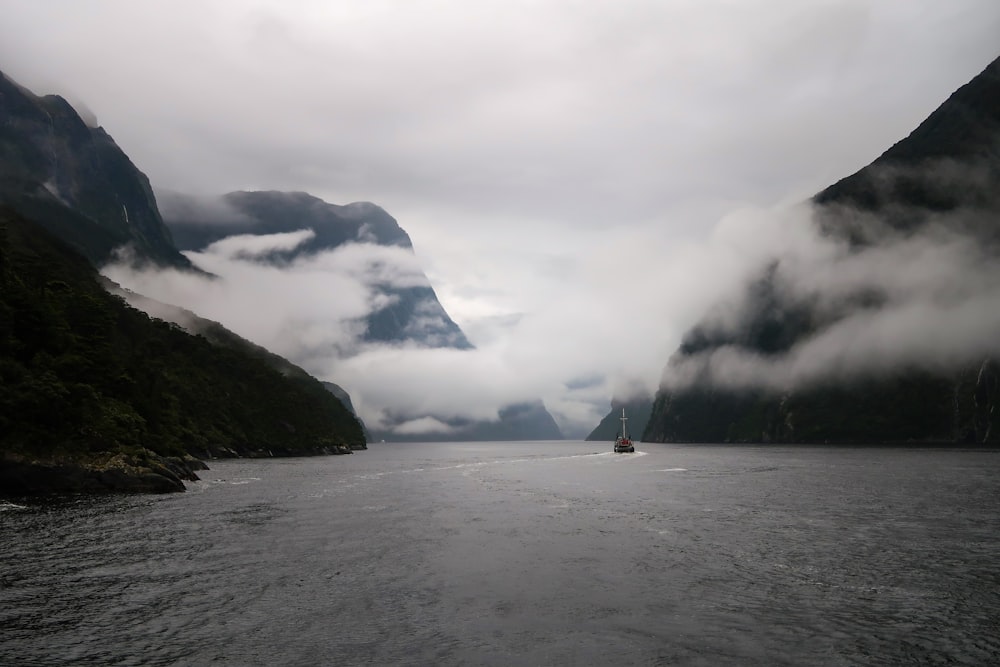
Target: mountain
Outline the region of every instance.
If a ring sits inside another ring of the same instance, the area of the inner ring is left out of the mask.
[[[360,424],[338,399],[306,372],[230,334],[214,323],[203,322],[201,335],[191,335],[176,325],[150,317],[107,290],[95,268],[81,254],[11,208],[0,209],[0,487],[6,495],[61,491],[183,491],[182,479],[194,479],[199,458],[346,453],[365,444]]]
[[[629,433],[632,438],[638,440],[640,435],[644,432],[652,411],[653,399],[648,395],[644,397],[635,398],[624,401],[613,399],[611,403],[611,410],[590,433],[586,438],[587,441],[600,441],[613,442],[621,432],[622,428],[621,418],[623,407],[628,420],[627,424]]]
[[[236,234],[274,234],[310,228],[315,236],[288,252],[276,251],[259,260],[281,266],[301,255],[332,249],[351,241],[402,248],[412,254],[411,240],[392,217],[372,203],[334,206],[304,193],[260,192],[234,192],[206,207],[203,201],[165,193],[163,205],[174,231],[165,224],[149,181],[96,122],[87,122],[61,96],[37,96],[0,74],[0,205],[8,207],[8,214],[37,223],[74,248],[96,266],[103,265],[124,247],[126,258],[137,264],[149,264],[198,271],[179,250],[201,249],[206,244]],[[422,285],[373,285],[384,305],[364,320],[364,340],[371,343],[404,343],[433,348],[472,349],[472,345],[441,305],[425,276]],[[498,422],[461,426],[481,439],[499,439],[512,434],[525,438],[551,438],[554,421],[541,405],[541,413],[533,406],[505,406]],[[225,348],[231,347],[229,337],[213,335],[214,328],[203,323],[197,324],[199,336]],[[170,318],[163,304],[118,292],[134,303]],[[194,322],[194,314],[177,315],[186,322]],[[344,391],[333,392],[343,399]]]
[[[562,440],[563,436],[557,424],[540,399],[508,405],[498,410],[498,419],[491,421],[479,421],[460,418],[434,419],[444,425],[432,429],[407,431],[398,429],[389,431],[373,431],[372,438],[389,441],[406,442],[442,441],[447,442],[553,440]]]
[[[179,193],[159,193],[163,215],[180,249],[198,251],[215,242],[237,235],[266,235],[311,230],[314,235],[291,249],[276,250],[255,259],[277,267],[285,266],[297,258],[335,249],[350,243],[364,243],[402,248],[413,254],[412,241],[395,219],[377,205],[365,201],[336,206],[303,192],[244,191],[229,193],[218,198],[199,198]],[[404,287],[388,284],[375,285],[385,306],[369,315],[364,322],[363,341],[368,343],[413,344],[423,347],[468,350],[474,348],[460,328],[448,315],[426,277],[422,276],[422,284]],[[442,431],[407,432],[396,428],[371,431],[372,439],[419,441],[424,440],[491,440],[562,439],[561,431],[540,400],[504,406],[499,412],[497,420],[480,422],[427,416],[429,424],[441,424]],[[411,417],[400,416],[397,425],[412,421]]]
[[[371,441],[372,437],[364,422],[358,414],[353,404],[351,397],[347,391],[335,383],[327,381],[322,381],[321,384],[340,401],[357,420],[361,426],[366,441]],[[367,449],[366,445],[364,448]]]
[[[933,294],[934,300],[904,302],[897,322],[920,322],[921,310],[948,313],[972,292],[992,296],[990,268],[1000,257],[1000,62],[1000,58],[956,92],[910,134],[864,168],[818,193],[810,202],[817,234],[835,248],[839,262],[813,268],[813,274],[829,265],[841,270],[827,277],[839,290],[808,292],[795,279],[811,275],[800,267],[798,274],[786,259],[777,257],[745,289],[734,318],[712,312],[687,334],[666,367],[664,377],[684,379],[660,388],[643,439],[664,442],[886,442],[994,443],[1000,441],[1000,369],[990,353],[972,354],[972,338],[950,350],[930,332],[920,341],[919,330],[888,327],[888,317],[878,317],[921,289]],[[785,383],[777,375],[821,362],[803,355],[803,350],[819,350],[817,343],[850,332],[839,359],[873,339],[884,353],[870,355],[869,368],[850,372],[831,361],[827,372],[804,381]],[[892,258],[916,254],[911,284],[898,284],[895,290],[860,281],[850,270],[892,276]],[[902,347],[901,332],[918,341],[923,354],[892,365],[884,361]],[[966,268],[955,260],[937,277],[935,259],[960,250],[971,268],[965,282],[952,275]],[[955,338],[967,322],[954,321]],[[735,359],[744,362],[742,367],[725,363]]]
[[[110,293],[120,298],[129,305],[156,319],[174,324],[188,333],[205,339],[214,345],[235,350],[257,358],[284,376],[309,382],[313,378],[302,369],[280,356],[235,334],[217,322],[203,318],[184,308],[158,301],[124,288],[102,276],[101,281],[105,289]],[[339,401],[357,419],[357,415],[349,395],[343,388],[332,382],[324,381],[319,383]],[[366,448],[363,443],[352,443],[353,448]]]
[[[321,382],[321,384],[340,401],[349,411],[353,415],[357,418],[357,414],[349,394],[348,392],[338,385],[334,383],[326,381]]]
[[[65,99],[56,95],[36,96],[0,73],[0,202],[41,224],[74,247],[97,266],[108,260],[116,247],[129,245],[139,258],[162,265],[190,268],[190,263],[174,246],[169,230],[163,223],[149,182],[102,128],[89,126]]]
[[[410,238],[390,215],[374,204],[361,202],[341,206],[328,203],[316,197],[300,192],[231,192],[209,206],[202,200],[175,193],[162,194],[164,217],[180,250],[200,250],[212,243],[233,235],[268,235],[311,229],[315,236],[290,250],[272,252],[264,260],[280,267],[298,257],[336,248],[349,242],[361,242],[412,249]],[[425,284],[407,287],[384,285],[379,287],[388,305],[367,317],[364,339],[369,342],[415,342],[424,346],[468,349],[472,347],[462,331],[446,313],[429,282]]]
[[[195,270],[174,245],[148,181],[102,128],[87,122],[61,96],[37,96],[0,74],[0,487],[5,495],[61,491],[181,491],[204,465],[199,458],[344,453],[366,446],[360,424],[333,394],[299,368],[211,322],[161,303],[154,307],[183,326],[152,318],[124,303],[126,299],[150,308],[152,301],[122,290],[95,271],[122,246],[134,262]]]

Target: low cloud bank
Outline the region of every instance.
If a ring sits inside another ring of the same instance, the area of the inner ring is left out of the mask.
[[[704,379],[725,386],[763,386],[778,390],[825,379],[887,372],[906,366],[943,370],[1000,351],[1000,272],[990,246],[964,233],[967,211],[932,220],[906,235],[870,221],[855,221],[879,232],[861,249],[819,233],[809,205],[780,205],[773,208],[741,208],[719,221],[704,241],[665,239],[657,223],[629,228],[610,238],[582,235],[565,247],[549,246],[532,273],[511,275],[493,271],[486,248],[464,289],[467,300],[478,305],[472,316],[454,317],[477,346],[469,350],[364,342],[365,318],[392,301],[379,287],[428,285],[422,265],[409,249],[356,242],[276,266],[257,258],[310,239],[309,229],[287,234],[229,237],[186,256],[214,278],[176,271],[138,270],[123,262],[106,266],[103,273],[130,290],[191,310],[347,389],[369,428],[410,434],[446,432],[448,419],[495,420],[503,406],[541,398],[566,436],[583,437],[607,411],[610,399],[652,394],[658,383],[673,388]],[[776,304],[808,307],[814,328],[781,354],[765,355],[738,344],[741,324],[759,303],[747,299],[747,286],[769,270]],[[663,365],[696,323],[732,342],[695,354],[673,356],[664,373]]]
[[[531,272],[506,272],[502,251],[484,246],[465,288],[468,302],[477,304],[473,317],[455,317],[477,346],[469,350],[365,342],[365,318],[392,303],[382,288],[428,285],[423,268],[410,249],[365,243],[348,243],[333,250],[299,257],[279,266],[260,260],[272,253],[291,250],[312,237],[311,229],[271,235],[233,235],[186,256],[209,276],[187,272],[136,267],[125,258],[103,268],[104,275],[134,292],[193,311],[296,363],[318,378],[333,381],[347,389],[360,415],[373,430],[396,430],[403,434],[446,432],[445,420],[496,420],[504,406],[542,399],[565,435],[583,438],[606,413],[611,398],[653,394],[664,361],[680,341],[680,335],[703,314],[704,306],[730,293],[759,267],[773,245],[773,211],[742,211],[720,221],[707,241],[669,242],[655,224],[624,229],[613,237],[580,235],[573,244],[545,246]]]
[[[893,228],[871,215],[841,210],[842,222],[866,231],[866,246],[850,246],[846,241],[818,233],[812,207],[797,207],[793,215],[773,219],[775,238],[781,240],[770,262],[767,275],[768,299],[746,286],[737,296],[720,302],[702,324],[701,331],[719,343],[691,354],[675,353],[663,374],[661,386],[674,390],[698,381],[726,387],[761,387],[781,391],[818,382],[880,376],[910,368],[942,373],[1000,354],[1000,267],[995,240],[982,222],[982,211],[962,210],[925,218],[911,228]],[[804,331],[788,349],[768,354],[745,344],[748,323],[761,320],[762,308],[796,313],[786,323],[797,317]],[[801,313],[807,313],[808,322],[802,326]]]
[[[103,268],[102,273],[125,288],[160,302],[177,305],[223,325],[238,334],[292,361],[319,378],[337,382],[348,390],[360,415],[372,430],[395,430],[401,434],[448,433],[447,419],[496,420],[503,406],[547,397],[547,403],[563,408],[559,420],[573,433],[588,427],[595,417],[594,396],[565,400],[559,369],[546,362],[546,352],[524,353],[504,337],[473,350],[422,347],[416,344],[378,344],[364,341],[365,319],[393,302],[383,289],[424,286],[428,283],[414,255],[408,249],[363,243],[346,244],[334,250],[297,258],[279,267],[258,260],[272,252],[289,250],[313,237],[310,229],[284,234],[231,236],[187,255],[196,266],[211,275],[137,266],[126,257]],[[154,316],[177,321],[178,311],[160,308],[156,302],[137,300],[135,304]],[[410,324],[419,328],[427,318],[422,316]],[[190,328],[190,321],[177,323]]]

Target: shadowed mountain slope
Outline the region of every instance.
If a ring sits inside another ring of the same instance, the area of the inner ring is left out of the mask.
[[[200,250],[212,243],[234,235],[267,235],[311,229],[314,235],[291,250],[277,250],[264,257],[264,261],[280,266],[302,256],[334,249],[348,243],[368,243],[412,249],[410,238],[390,215],[374,204],[361,202],[340,206],[301,192],[251,191],[229,193],[218,199],[200,199],[175,193],[164,193],[161,197],[165,217],[180,250]],[[426,285],[402,287],[385,285],[380,288],[387,305],[369,315],[365,323],[365,341],[388,343],[410,341],[429,347],[471,348],[469,341],[441,305],[430,283],[424,278]]]
[[[183,491],[182,479],[194,479],[195,457],[298,455],[347,452],[365,443],[360,424],[340,401],[317,381],[287,362],[248,343],[208,322],[197,337],[131,307],[105,289],[103,280],[85,258],[48,232],[9,209],[0,209],[0,487],[6,495],[59,491]]]
[[[53,95],[37,97],[0,73],[0,201],[42,225],[73,246],[97,266],[108,260],[116,247],[130,245],[138,258],[160,264],[183,268],[191,265],[175,248],[169,231],[162,221],[149,182],[101,127],[90,127],[62,97]]]
[[[276,249],[253,260],[281,268],[300,258],[331,251],[355,243],[401,248],[413,254],[410,238],[393,217],[375,204],[364,202],[336,206],[303,192],[249,191],[231,193],[215,198],[201,198],[175,193],[160,193],[165,219],[181,249],[199,251],[211,244],[230,237],[247,235],[260,236],[311,230],[313,235],[289,249]],[[412,344],[419,347],[469,350],[473,347],[460,328],[448,315],[426,277],[420,271],[417,285],[380,284],[368,286],[377,292],[383,305],[364,318],[362,343]],[[553,418],[539,400],[505,406],[499,411],[497,420],[481,422],[435,416],[397,415],[399,422],[384,430],[372,430],[372,438],[391,440],[497,440],[558,439],[562,436]],[[440,424],[442,430],[411,432],[397,426],[427,416],[425,422]]]
[[[977,303],[990,304],[996,296],[993,269],[1000,252],[1000,59],[952,95],[915,130],[866,167],[813,197],[811,223],[836,260],[797,267],[779,256],[743,291],[735,319],[710,316],[688,333],[668,365],[643,439],[672,442],[928,442],[975,443],[1000,441],[1000,370],[993,358],[996,345],[980,342],[988,323]],[[830,359],[819,359],[823,346],[838,336],[841,347]],[[911,285],[894,275],[894,259],[912,271]],[[825,283],[806,290],[802,285],[832,266]],[[923,327],[954,316],[953,326],[929,328],[921,340]],[[802,370],[822,364],[825,368],[810,375]],[[882,278],[864,283],[864,271]],[[922,289],[930,296],[920,301],[913,296]],[[867,366],[851,362],[854,357],[867,359]],[[1000,329],[985,337],[1000,341]],[[981,337],[962,336],[970,328]],[[903,355],[906,346],[921,351]]]
[[[627,426],[630,436],[637,441],[644,432],[652,410],[652,399],[648,396],[644,398],[631,399],[627,401],[612,400],[610,411],[591,432],[585,439],[589,441],[603,441],[612,443],[621,432],[622,428],[621,419],[623,407],[627,418]]]

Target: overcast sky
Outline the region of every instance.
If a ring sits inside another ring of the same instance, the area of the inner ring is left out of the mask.
[[[303,190],[338,205],[366,199],[384,207],[412,237],[418,259],[449,313],[482,350],[504,351],[469,367],[488,375],[503,366],[532,379],[530,391],[543,396],[563,426],[587,424],[621,384],[636,380],[652,388],[684,330],[752,268],[781,227],[756,222],[859,169],[907,134],[951,93],[1000,55],[1000,3],[995,0],[677,0],[623,1],[410,0],[133,2],[0,0],[0,69],[37,93],[57,92],[90,111],[158,189],[207,194],[242,189]],[[394,359],[352,369],[356,391],[374,392],[361,381],[390,382]],[[598,377],[585,397],[571,398],[561,387],[585,384]],[[413,373],[433,367],[425,358]]]

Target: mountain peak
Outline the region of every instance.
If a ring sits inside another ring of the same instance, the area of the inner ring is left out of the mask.
[[[993,206],[996,202],[994,193],[983,190],[977,193],[957,189],[955,179],[950,176],[957,169],[978,169],[1000,174],[1000,58],[996,58],[978,75],[953,93],[905,138],[896,143],[866,167],[828,187],[813,197],[814,203],[821,205],[846,205],[866,211],[880,211],[891,205],[915,206],[935,210],[951,210],[960,205],[982,205]]]
[[[39,97],[0,72],[0,152],[5,158],[0,166],[0,201],[38,222],[71,244],[97,265],[106,261],[117,247],[129,244],[138,258],[177,267],[190,267],[190,263],[177,251],[159,213],[148,179],[101,128],[91,127],[65,98],[55,95]]]
[[[809,224],[816,222],[820,234],[813,240],[830,251],[829,257],[776,258],[736,294],[737,312],[723,323],[707,318],[691,330],[668,363],[645,435],[648,440],[701,442],[995,442],[1000,435],[1000,396],[994,359],[998,350],[996,321],[982,316],[995,308],[1000,235],[1000,57],[955,92],[908,135],[867,166],[816,194]]]

